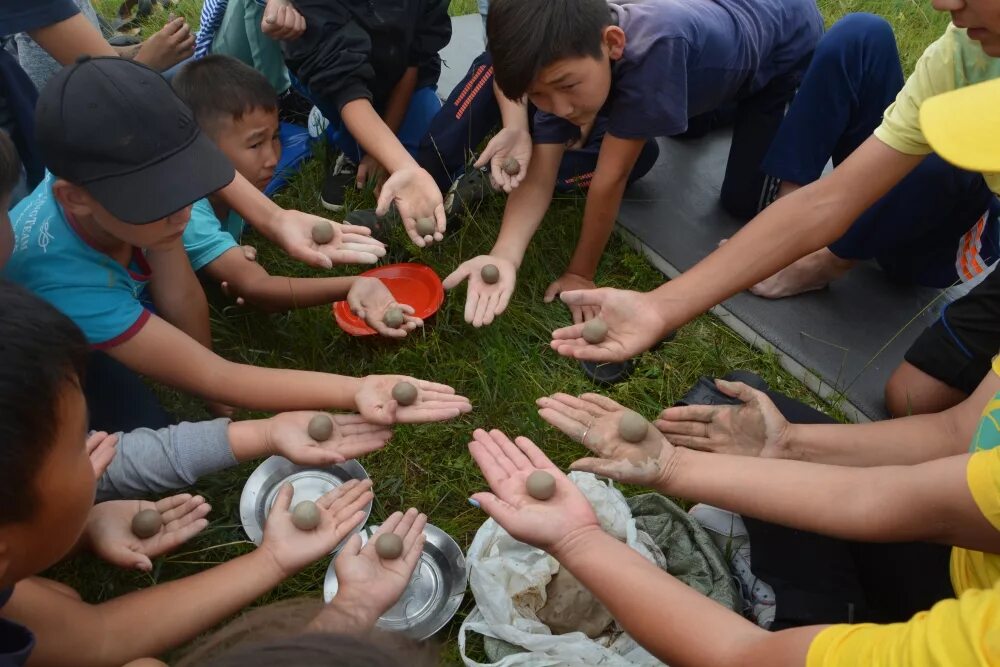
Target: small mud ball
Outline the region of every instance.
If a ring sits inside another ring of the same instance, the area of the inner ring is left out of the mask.
[[[632,443],[637,443],[643,440],[647,435],[649,424],[642,416],[632,410],[626,410],[620,418],[618,430],[620,437],[626,441]]]
[[[585,341],[590,344],[597,344],[603,342],[607,335],[608,327],[606,323],[601,318],[595,318],[587,321],[583,328],[582,335]]]
[[[436,221],[432,218],[428,217],[418,219],[416,223],[416,230],[419,235],[423,237],[426,236],[431,236],[436,232],[437,228]]]
[[[156,509],[147,509],[137,512],[134,516],[131,525],[131,529],[134,535],[142,539],[146,539],[154,536],[161,530],[163,523],[161,514]]]
[[[376,553],[380,558],[389,560],[399,558],[403,550],[403,542],[402,538],[394,533],[383,533],[376,539],[375,546]]]
[[[333,432],[333,422],[329,415],[325,414],[317,414],[310,420],[307,430],[309,436],[315,441],[320,442],[328,440],[331,436]]]
[[[500,275],[498,267],[493,264],[485,264],[481,270],[481,277],[484,282],[488,284],[494,284],[498,282]]]
[[[520,164],[514,157],[507,157],[503,162],[501,166],[502,170],[509,176],[514,176],[520,174],[521,168]]]
[[[416,401],[418,393],[417,389],[411,382],[401,381],[396,384],[392,391],[392,397],[402,406],[407,406],[411,405]]]
[[[300,530],[305,531],[313,530],[320,524],[320,510],[314,501],[308,500],[299,503],[295,506],[292,512],[292,522],[294,526]]]
[[[334,227],[328,222],[321,222],[316,223],[313,227],[311,233],[313,241],[319,245],[323,245],[332,241],[334,234]]]
[[[526,481],[526,489],[529,495],[538,500],[547,500],[553,496],[555,491],[555,482],[554,478],[550,473],[540,470],[536,470],[529,475]]]
[[[403,325],[405,318],[404,314],[401,308],[397,307],[390,307],[385,312],[383,319],[385,325],[391,328],[399,328]]]

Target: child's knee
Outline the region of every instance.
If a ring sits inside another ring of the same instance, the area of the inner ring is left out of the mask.
[[[891,24],[884,18],[873,14],[863,13],[853,13],[846,16],[835,23],[827,32],[816,48],[814,62],[835,56],[842,57],[844,53],[853,52],[860,46],[873,47],[877,49],[890,48],[895,54],[896,47],[895,38]]]

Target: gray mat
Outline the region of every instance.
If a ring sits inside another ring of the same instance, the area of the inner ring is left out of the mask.
[[[480,14],[473,14],[464,16],[452,17],[452,36],[450,42],[440,53],[442,60],[442,69],[438,84],[438,94],[442,99],[446,99],[454,88],[465,75],[473,60],[484,51],[484,35],[482,27],[482,20]]]

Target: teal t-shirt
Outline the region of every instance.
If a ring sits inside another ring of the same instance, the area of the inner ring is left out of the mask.
[[[238,246],[244,229],[244,219],[232,209],[224,221],[218,218],[210,201],[206,198],[198,201],[193,205],[190,219],[183,235],[183,243],[193,269],[197,272],[218,258],[225,252]]]

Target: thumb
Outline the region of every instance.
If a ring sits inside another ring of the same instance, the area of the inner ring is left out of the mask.
[[[543,303],[551,303],[560,292],[560,286],[557,280],[549,285],[544,294],[543,299]]]
[[[152,572],[152,563],[150,559],[143,554],[138,554],[134,554],[132,568],[144,572]]]
[[[294,486],[290,483],[285,483],[280,488],[273,505],[273,509],[279,509],[288,512],[290,508],[291,501],[294,493]]]
[[[355,184],[358,189],[363,189],[367,181],[368,171],[368,162],[362,161],[357,168],[356,177],[356,182]]]
[[[390,208],[395,198],[395,185],[391,178],[383,184],[377,199],[376,210],[376,216],[380,218],[388,214]],[[402,214],[400,211],[400,217],[403,218]]]
[[[305,245],[300,244],[285,248],[289,255],[298,260],[306,264],[315,268],[331,269],[334,266],[332,260],[324,254]]]
[[[627,476],[622,474],[621,467],[618,462],[600,458],[592,457],[585,457],[571,463],[570,470],[577,471],[589,472],[595,475],[609,478],[616,481],[627,482]]]
[[[737,398],[745,403],[753,400],[756,396],[756,390],[742,382],[734,382],[721,379],[716,379],[715,384],[723,393],[730,397]]]
[[[472,495],[470,498],[478,503],[481,509],[488,515],[506,528],[513,520],[516,514],[516,509],[508,503],[500,499],[492,493],[488,492],[480,492]]]
[[[575,290],[563,292],[560,295],[561,300],[568,305],[583,306],[603,306],[607,292],[606,293],[605,288],[582,290]]]
[[[143,554],[134,551],[124,544],[120,544],[111,547],[106,554],[106,560],[119,567],[126,569],[133,569],[146,572],[151,571],[152,565],[150,559]]]
[[[457,286],[470,275],[470,271],[467,261],[461,265],[445,278],[442,284],[445,290],[450,290]]]
[[[338,560],[341,556],[348,557],[355,557],[359,555],[362,547],[362,539],[360,533],[354,533],[348,540],[337,555]]]
[[[491,139],[483,150],[478,160],[472,165],[477,168],[481,168],[489,164],[494,155],[496,154],[498,149],[494,145],[495,141]]]
[[[357,294],[356,290],[351,289],[348,293],[346,299],[349,307],[352,312],[359,317],[364,317],[363,313],[364,309],[361,297]]]

